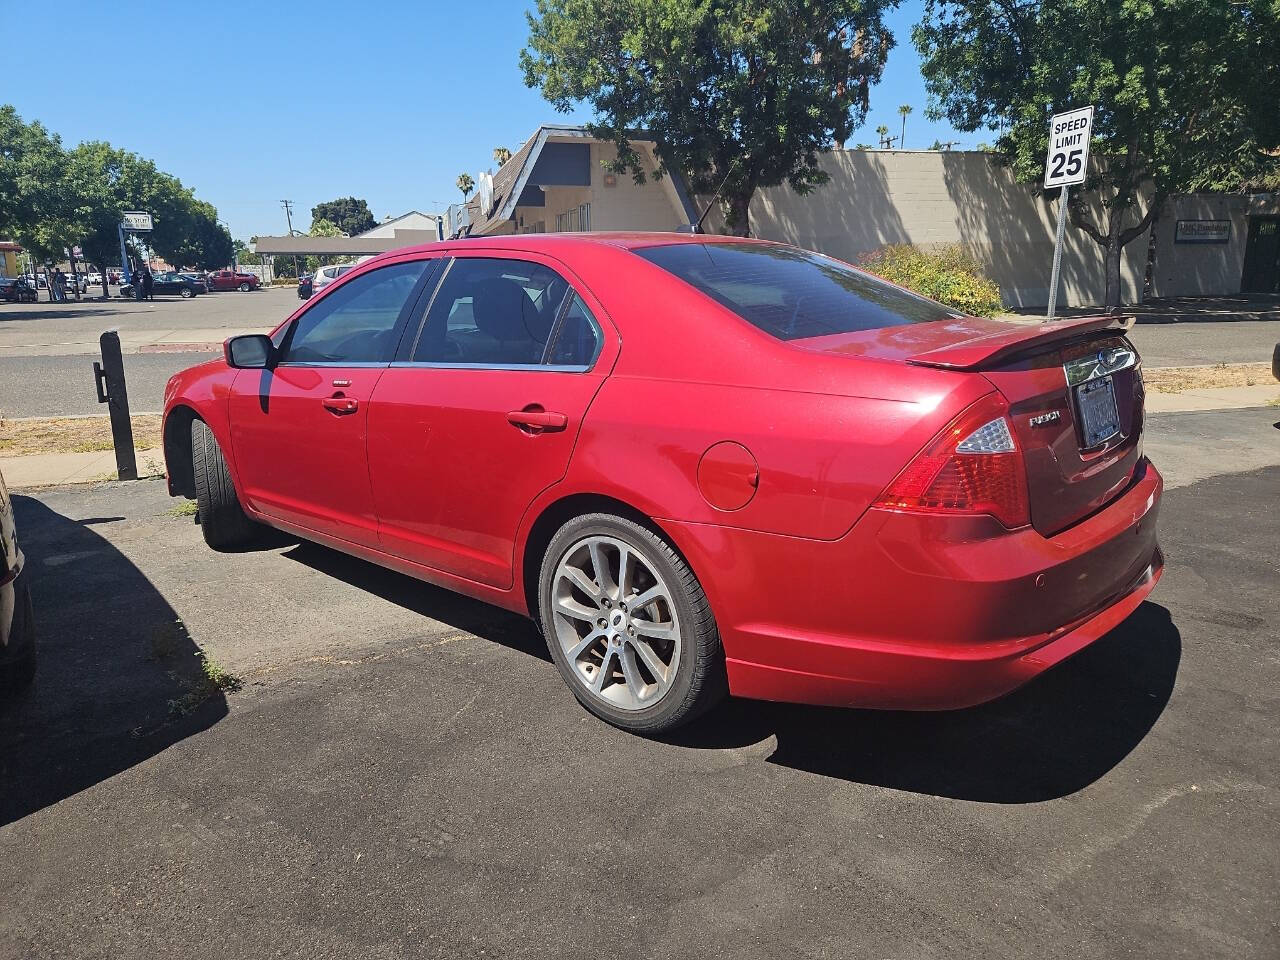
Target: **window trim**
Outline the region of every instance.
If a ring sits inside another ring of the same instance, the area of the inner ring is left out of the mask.
[[[392,329],[399,331],[390,359],[375,361],[299,361],[281,360],[273,366],[291,368],[372,368],[385,367],[395,360],[414,311],[422,295],[422,289],[434,273],[440,258],[419,256],[396,260],[359,273],[354,268],[326,285],[325,296],[331,295],[330,291],[383,270],[411,263],[423,263],[424,268],[401,308]],[[281,356],[285,356],[300,322],[314,309],[324,302],[324,296],[307,306],[286,324],[276,349]]]
[[[587,373],[594,369],[604,354],[606,344],[604,327],[590,307],[587,299],[566,274],[565,270],[539,259],[524,255],[526,251],[510,251],[511,256],[494,255],[494,251],[477,250],[473,255],[456,255],[452,252],[446,252],[437,260],[442,263],[429,296],[424,293],[418,298],[426,303],[417,315],[415,335],[410,339],[406,328],[395,358],[389,366],[398,369],[450,369],[512,371],[541,371],[557,373]],[[425,329],[426,323],[436,299],[455,263],[462,260],[509,260],[519,263],[528,263],[553,271],[567,286],[557,311],[539,362],[532,364],[516,364],[456,363],[445,361],[417,361],[412,359]],[[558,338],[567,312],[574,296],[581,300],[599,339],[599,347],[591,364],[582,365],[550,364],[546,362],[551,347]]]

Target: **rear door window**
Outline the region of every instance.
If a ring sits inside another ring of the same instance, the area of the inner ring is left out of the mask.
[[[560,275],[542,264],[512,259],[464,257],[452,261],[435,295],[411,357],[414,362],[476,366],[528,366],[544,364],[547,347],[569,287]]]
[[[957,315],[955,311],[834,260],[793,247],[771,244],[725,243],[682,243],[636,249],[634,253],[671,273],[734,312],[748,322],[779,340],[792,340],[948,319]]]

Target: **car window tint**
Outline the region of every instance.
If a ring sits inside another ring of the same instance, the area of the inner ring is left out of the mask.
[[[723,243],[690,243],[641,248],[634,252],[685,281],[762,330],[783,341],[947,319],[957,315],[955,311],[834,260],[792,247],[780,245]]]
[[[481,258],[457,258],[450,266],[432,303],[412,358],[416,362],[510,365],[542,364],[548,338],[569,285],[554,271],[539,264],[516,260]]]
[[[402,308],[427,265],[427,260],[418,260],[394,265],[372,271],[334,288],[296,321],[285,352],[284,362],[303,363],[328,362],[390,362],[396,346],[396,324]]]
[[[602,342],[599,325],[579,296],[574,293],[555,336],[554,341],[548,355],[548,363],[557,365],[590,366],[598,355]]]

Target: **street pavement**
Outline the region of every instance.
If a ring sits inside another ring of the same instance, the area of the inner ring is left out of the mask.
[[[1280,411],[1268,409],[1150,417],[1147,450],[1171,479],[1159,522],[1169,567],[1149,602],[1109,636],[1017,693],[982,708],[938,714],[871,713],[733,701],[694,727],[662,741],[626,735],[588,716],[566,691],[529,622],[318,547],[281,538],[263,550],[215,555],[154,481],[14,495],[43,641],[36,688],[0,715],[0,957],[872,957],[1268,958],[1280,955],[1280,699],[1279,577]],[[184,715],[172,708],[193,689],[201,650],[245,682]]]
[[[94,393],[91,363],[99,354],[98,338],[105,329],[120,329],[131,405],[135,412],[160,411],[165,383],[173,373],[216,355],[217,345],[228,336],[245,331],[266,331],[285,319],[300,304],[292,287],[251,293],[223,292],[185,300],[170,298],[144,303],[120,300],[76,303],[0,306],[0,416],[21,417],[88,415],[103,413]],[[1181,313],[1179,323],[1139,323],[1131,334],[1148,367],[1269,361],[1280,334],[1280,301],[1238,305],[1245,316],[1271,319],[1233,320],[1237,315],[1220,311]]]

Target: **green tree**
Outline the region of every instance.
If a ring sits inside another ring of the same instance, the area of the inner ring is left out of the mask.
[[[875,131],[879,138],[879,146],[883,148],[886,144],[888,131],[887,125],[881,124],[876,127]]]
[[[725,182],[720,197],[731,229],[742,236],[750,232],[749,203],[756,190],[785,182],[802,195],[827,181],[817,159],[820,151],[845,142],[866,117],[870,85],[879,80],[892,39],[881,18],[896,0],[592,0],[537,0],[536,11],[528,14],[530,35],[519,57],[526,84],[537,88],[556,109],[565,113],[584,101],[594,110],[593,134],[614,141],[619,152],[613,170],[630,172],[638,183],[671,167],[688,173],[694,192],[707,194]],[[659,146],[658,169],[646,172],[628,138],[636,128],[646,129]]]
[[[38,251],[40,225],[51,226],[48,221],[66,221],[73,203],[67,191],[66,160],[59,138],[49,132],[38,122],[25,123],[11,105],[0,105],[0,238],[20,241],[34,256]],[[46,239],[57,241],[55,227]]]
[[[1041,183],[1050,114],[1091,103],[1096,106],[1092,151],[1099,157],[1082,189],[1072,189],[1069,213],[1072,224],[1093,239],[1104,251],[1107,307],[1119,305],[1122,247],[1144,234],[1169,194],[1201,190],[1235,190],[1273,175],[1278,160],[1263,153],[1280,145],[1280,4],[1273,0],[1160,0],[1151,3],[1126,0],[926,0],[923,18],[913,31],[927,90],[935,102],[929,113],[964,131],[1001,130],[995,151],[1023,183]],[[1091,193],[1101,201],[1102,217],[1092,219],[1086,199]]]
[[[913,108],[907,104],[898,106],[897,111],[902,118],[902,122],[901,135],[899,139],[899,147],[905,150],[905,131],[906,119],[909,114],[913,112]]]
[[[372,229],[378,224],[365,200],[352,197],[346,197],[318,204],[312,208],[311,213],[313,222],[323,220],[336,224],[341,234],[354,236]]]
[[[462,192],[465,203],[469,193],[473,191],[475,186],[473,178],[468,173],[461,173],[455,182],[458,189]]]
[[[496,147],[493,151],[493,159],[500,169],[511,158],[512,154],[508,148],[504,147]]]

